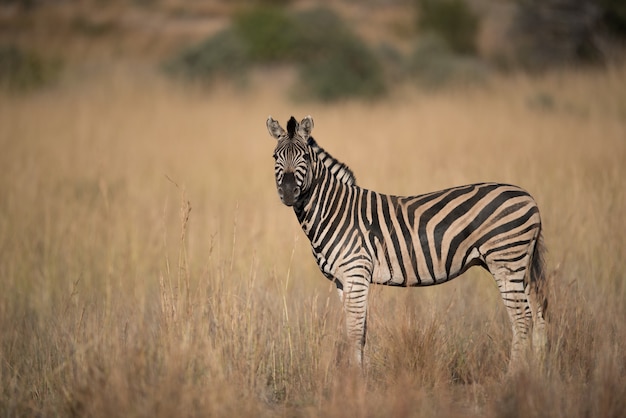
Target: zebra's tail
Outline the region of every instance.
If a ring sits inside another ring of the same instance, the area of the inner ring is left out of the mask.
[[[542,231],[541,230],[535,244],[531,263],[530,276],[530,291],[533,296],[536,311],[545,316],[548,305],[547,290],[546,279],[545,256],[546,249],[544,243]]]
[[[530,284],[529,295],[533,317],[532,344],[536,355],[540,362],[544,361],[546,357],[546,352],[548,343],[545,316],[547,311],[548,303],[547,292],[548,290],[544,255],[546,250],[541,231],[535,244],[530,269]]]

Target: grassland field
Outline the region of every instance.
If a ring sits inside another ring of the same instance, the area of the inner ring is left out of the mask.
[[[122,67],[21,96],[0,93],[0,416],[182,417],[209,416],[443,417],[621,417],[626,411],[626,96],[626,71],[621,67],[592,71],[561,71],[540,76],[508,75],[479,88],[424,93],[405,86],[378,102],[349,101],[330,105],[289,99],[280,76],[260,72],[245,92],[226,83],[201,91],[179,86],[146,69]],[[513,377],[505,377],[511,334],[508,320],[492,277],[478,268],[445,285],[422,289],[372,288],[364,377],[346,366],[341,306],[330,283],[318,271],[292,210],[280,204],[273,181],[273,142],[264,124],[268,114],[280,120],[312,114],[316,123],[313,134],[321,146],[354,169],[359,185],[387,193],[417,194],[466,183],[492,181],[515,183],[531,192],[542,210],[549,276],[549,349],[545,368],[534,367]]]

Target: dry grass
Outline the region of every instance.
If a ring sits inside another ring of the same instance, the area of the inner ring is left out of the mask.
[[[563,73],[536,79],[513,77],[496,81],[486,90],[422,95],[406,90],[379,104],[345,103],[332,106],[288,103],[277,80],[267,76],[248,94],[222,86],[207,94],[179,90],[147,72],[116,72],[26,97],[0,97],[0,280],[0,414],[4,416],[454,416],[620,416],[626,408],[626,351],[625,220],[626,214],[626,72],[618,69],[600,73]],[[511,334],[497,291],[489,276],[476,270],[444,286],[407,290],[375,287],[372,295],[365,381],[345,366],[340,307],[333,290],[318,271],[293,214],[279,203],[273,184],[272,141],[263,127],[268,113],[281,120],[313,114],[318,142],[353,168],[361,185],[390,193],[415,193],[482,180],[512,182],[527,188],[537,199],[543,212],[551,273],[550,348],[545,373],[537,370],[504,379]]]

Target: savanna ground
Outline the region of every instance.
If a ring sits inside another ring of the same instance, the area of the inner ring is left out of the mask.
[[[623,69],[586,73],[562,73],[532,79],[521,75],[493,81],[488,88],[431,94],[406,89],[381,102],[326,105],[289,102],[282,93],[280,80],[263,74],[248,93],[224,86],[203,95],[175,86],[148,71],[138,76],[135,71],[117,70],[99,78],[20,97],[4,97],[0,102],[1,123],[0,312],[0,407],[4,416],[209,416],[213,415],[298,416],[620,416],[626,408],[625,254],[624,219],[626,215],[626,94]],[[319,273],[292,211],[280,204],[275,190],[271,155],[274,143],[265,130],[265,119],[270,112],[275,117],[314,115],[318,142],[351,166],[362,186],[398,194],[419,193],[463,183],[490,180],[521,184],[535,196],[543,213],[550,275],[550,348],[544,373],[534,369],[510,379],[504,378],[510,342],[510,327],[495,285],[488,274],[477,269],[446,285],[423,289],[373,288],[364,381],[345,367],[340,304],[329,282]]]
[[[92,70],[50,88],[25,94],[0,93],[0,415],[5,416],[296,416],[619,417],[626,411],[626,234],[626,72],[623,67],[584,71],[566,70],[533,77],[513,74],[495,77],[485,86],[425,93],[402,85],[381,101],[323,104],[294,100],[285,87],[289,72],[257,71],[246,90],[223,83],[201,91],[169,81],[152,69],[135,63]],[[273,183],[273,143],[264,126],[269,114],[282,121],[311,114],[317,122],[313,134],[322,146],[353,169],[361,186],[394,194],[416,194],[470,182],[493,181],[516,183],[534,194],[542,212],[549,278],[549,347],[545,367],[534,365],[516,376],[505,377],[511,336],[510,325],[492,277],[476,268],[446,285],[419,289],[372,287],[364,377],[346,365],[341,306],[331,285],[319,272],[292,211],[280,203]]]

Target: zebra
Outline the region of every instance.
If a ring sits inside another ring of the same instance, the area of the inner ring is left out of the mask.
[[[541,355],[546,345],[546,323],[543,315],[546,310],[544,252],[541,221],[538,206],[529,193],[517,186],[497,183],[477,183],[409,197],[382,194],[359,187],[351,169],[320,147],[311,135],[314,123],[310,115],[299,123],[292,115],[285,130],[270,115],[265,124],[271,136],[278,141],[274,151],[276,187],[282,204],[293,208],[298,221],[311,244],[313,255],[322,273],[334,283],[343,305],[349,347],[353,352],[351,362],[363,367],[369,285],[374,284],[407,287],[436,285],[452,280],[473,266],[481,266],[493,275],[510,319],[513,334],[509,364],[509,373],[525,362],[524,354],[531,345]]]

